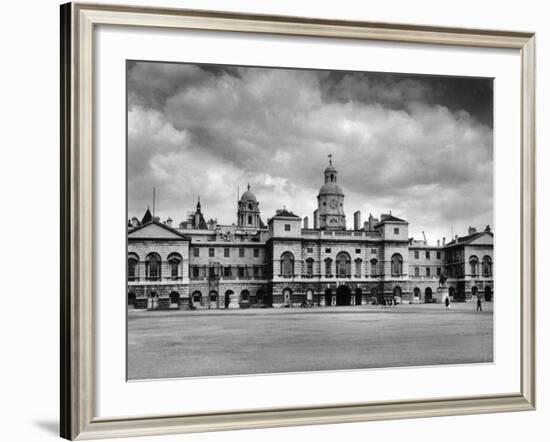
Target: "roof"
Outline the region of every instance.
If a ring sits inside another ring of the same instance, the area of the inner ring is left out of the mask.
[[[380,225],[387,222],[398,223],[404,223],[408,224],[408,222],[407,221],[400,218],[396,217],[392,215],[387,215],[376,224],[376,225]]]
[[[285,209],[281,209],[283,210],[278,210],[273,218],[280,217],[287,217],[294,218],[298,218],[300,217],[289,211]]]
[[[240,199],[240,201],[244,202],[248,201],[257,202],[256,196],[255,196],[253,192],[250,191],[250,184],[248,184],[247,189],[242,195]]]
[[[343,195],[343,192],[341,187],[335,182],[327,182],[322,185],[319,191],[319,195],[324,195],[328,194],[335,195]]]
[[[141,223],[142,225],[148,223],[153,220],[153,217],[148,207],[141,221]]]
[[[470,235],[459,237],[446,244],[445,246],[457,245],[462,244],[467,244],[484,235],[487,234],[493,237],[493,233],[489,231],[484,231],[480,232],[477,232]]]

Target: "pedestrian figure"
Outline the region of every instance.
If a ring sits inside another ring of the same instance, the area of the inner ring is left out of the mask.
[[[479,296],[477,299],[477,307],[476,311],[481,311],[482,313],[482,308],[481,299]]]
[[[445,305],[446,309],[449,309],[450,302],[449,297],[446,297],[445,301]]]

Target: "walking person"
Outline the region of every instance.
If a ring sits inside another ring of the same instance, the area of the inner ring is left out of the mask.
[[[450,303],[449,297],[446,297],[445,300],[445,308],[448,309],[449,309]]]
[[[479,296],[477,299],[477,307],[476,312],[479,311],[483,312],[482,311],[482,306],[481,299]]]

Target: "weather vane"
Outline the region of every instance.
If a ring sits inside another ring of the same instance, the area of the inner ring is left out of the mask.
[[[330,154],[328,155],[329,161],[329,165],[333,166],[332,165],[332,154]]]

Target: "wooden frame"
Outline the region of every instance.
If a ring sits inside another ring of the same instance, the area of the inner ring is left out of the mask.
[[[535,265],[534,256],[535,234],[535,67],[535,34],[526,33],[328,20],[201,11],[71,3],[61,7],[61,275],[61,436],[70,440],[236,429],[347,422],[479,413],[531,410],[535,408]],[[478,47],[512,48],[520,51],[522,68],[521,121],[521,393],[471,397],[457,397],[440,400],[382,402],[316,407],[168,416],[130,417],[113,420],[94,418],[93,411],[92,273],[93,254],[92,155],[92,37],[94,26],[99,24],[198,29],[378,40]]]

